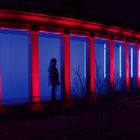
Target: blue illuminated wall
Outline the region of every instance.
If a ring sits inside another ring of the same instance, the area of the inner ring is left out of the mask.
[[[138,59],[138,55],[137,46],[133,44],[129,44],[129,64],[130,78],[130,89],[137,89],[138,87],[137,83],[138,69],[137,70],[138,66],[137,63],[138,65],[137,57]]]
[[[2,103],[5,104],[10,104],[21,103],[29,101],[30,97],[29,92],[29,85],[30,87],[29,80],[29,66],[28,68],[29,62],[28,60],[29,56],[29,42],[28,33],[14,30],[1,30],[0,33],[0,60],[2,75]]]
[[[0,70],[2,78],[2,104],[12,104],[29,102],[31,99],[31,64],[32,66],[31,57],[31,53],[30,38],[28,32],[19,31],[15,30],[0,30]],[[59,73],[59,77],[61,85],[57,87],[56,92],[56,99],[62,99],[62,78],[63,56],[61,56],[62,49],[61,44],[61,39],[60,35],[47,33],[39,33],[39,51],[40,85],[40,91],[41,101],[51,101],[51,87],[48,82],[48,69],[50,61],[53,57],[57,59],[57,68]],[[85,96],[86,90],[87,65],[88,66],[90,65],[85,62],[90,62],[86,60],[88,55],[88,51],[86,42],[85,38],[80,37],[76,36],[70,36],[70,61],[71,93],[73,97]],[[98,38],[94,41],[95,57],[95,73],[96,77],[95,81],[96,89],[96,95],[108,93],[108,84],[110,73],[110,54],[109,45],[106,40]],[[126,81],[126,55],[125,44],[115,41],[114,48],[114,86],[116,91],[122,91],[125,89]],[[138,89],[138,83],[137,79],[138,73],[138,51],[137,47],[133,44],[129,44],[129,60],[130,82],[130,89]]]
[[[96,74],[96,78],[95,82],[96,86],[96,94],[105,94],[107,90],[107,84],[108,76],[109,68],[108,70],[109,65],[108,61],[110,60],[108,60],[109,52],[108,45],[106,41],[101,39],[96,39],[95,42],[95,62]]]
[[[114,45],[114,85],[115,91],[120,91],[122,87],[122,44],[119,42],[115,42]]]
[[[70,68],[71,78],[71,89],[73,97],[78,96],[84,96],[84,95],[86,91],[86,43],[84,38],[80,37],[79,37],[74,36],[70,38],[70,64],[71,70]],[[79,70],[79,75],[78,72],[78,68]]]
[[[138,75],[138,49],[136,45],[135,45],[133,49],[133,66],[134,64],[133,69],[133,75],[134,77],[133,82],[133,86],[134,84],[133,88],[137,90],[138,88],[138,77],[137,79]]]
[[[61,81],[60,64],[60,36],[55,34],[44,33],[40,33],[39,36],[39,55],[40,71],[40,91],[41,99],[42,101],[51,100],[51,86],[49,86],[48,81],[48,71],[49,63],[51,59],[53,57],[57,59],[57,67],[59,74],[60,83],[62,84]],[[59,85],[56,90],[56,97],[57,99],[61,99],[61,88]]]
[[[121,85],[121,91],[125,91],[126,89],[126,50],[125,46],[126,48],[125,44],[121,44],[122,48],[122,61],[121,66],[122,64],[122,72]]]

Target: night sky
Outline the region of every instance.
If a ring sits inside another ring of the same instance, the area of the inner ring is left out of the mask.
[[[83,19],[91,21],[95,21],[101,23],[109,25],[114,25],[138,31],[140,31],[140,1],[138,0],[110,0],[60,0],[0,0],[0,8],[5,9],[11,9],[23,11],[29,11],[33,12],[44,13],[52,15],[78,18],[79,19]]]

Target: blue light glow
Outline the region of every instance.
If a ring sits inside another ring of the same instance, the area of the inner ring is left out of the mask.
[[[138,72],[140,78],[140,49],[138,52]]]
[[[130,55],[131,63],[131,79],[133,76],[133,48],[131,48],[131,57]]]
[[[30,85],[29,72],[30,70],[29,65],[31,65],[31,62],[29,61],[30,57],[29,48],[28,46],[29,42],[28,43],[29,37],[27,32],[25,32],[14,30],[1,30],[0,33],[0,58],[2,78],[2,104],[17,104],[24,103],[30,101],[29,91],[30,89]]]
[[[104,44],[104,78],[106,78],[106,44]]]
[[[70,68],[71,84],[71,88],[72,96],[79,95],[80,97],[81,93],[81,88],[83,88],[84,85],[86,87],[85,81],[86,77],[86,42],[85,38],[78,36],[71,36],[70,39]],[[86,90],[86,88],[82,89],[84,90]],[[79,76],[80,74],[80,78]]]
[[[86,41],[84,44],[84,75],[86,79]]]
[[[39,34],[39,55],[40,71],[40,93],[41,101],[47,101],[51,100],[52,96],[51,95],[51,86],[49,85],[48,78],[48,70],[50,61],[53,57],[57,59],[57,69],[58,69],[60,84],[61,82],[61,78],[60,57],[60,36],[56,34],[47,33],[44,32]],[[61,99],[61,86],[57,86],[56,91],[56,99]]]
[[[122,57],[121,59],[122,55],[122,49],[120,45],[119,50],[119,60],[120,62],[119,63],[120,67],[119,65],[120,71],[120,79],[122,76]]]

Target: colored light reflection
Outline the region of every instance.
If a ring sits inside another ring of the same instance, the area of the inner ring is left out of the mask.
[[[140,79],[140,50],[138,52],[138,73],[139,75],[138,75]]]
[[[119,50],[119,62],[120,60],[119,65],[120,65],[119,67],[120,75],[120,79],[122,76],[122,49],[120,45]]]
[[[32,41],[32,90],[33,102],[40,102],[40,79],[39,74],[40,76],[39,71],[39,55],[38,51],[39,53],[38,42],[38,32],[36,33],[37,32],[33,32],[31,37]]]
[[[86,41],[84,44],[84,76],[86,79]]]
[[[106,44],[104,44],[104,78],[106,78]]]
[[[131,78],[133,78],[133,48],[131,48],[131,52],[130,56],[131,54],[130,58],[131,60],[130,59],[131,65],[130,63],[131,67]]]

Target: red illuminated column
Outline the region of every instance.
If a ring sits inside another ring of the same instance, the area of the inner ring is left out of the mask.
[[[129,50],[128,43],[125,43],[125,47],[126,53],[125,58],[126,56],[126,91],[129,91],[130,84],[129,73]]]
[[[109,62],[110,66],[110,82],[111,90],[115,89],[114,88],[114,40],[109,40],[109,44],[110,54],[110,64]]]
[[[0,107],[2,104],[2,78],[1,65],[0,68]]]
[[[95,55],[94,46],[94,42],[95,38],[91,37],[89,37],[89,44],[90,50],[89,48],[90,60],[90,65],[89,63],[90,67],[90,90],[92,95],[94,96],[95,94],[95,74],[96,76],[95,71]]]
[[[137,54],[138,57],[136,58],[138,59],[137,63],[138,69],[137,67],[138,73],[138,88],[140,91],[140,44],[137,44],[138,50],[137,48],[138,53],[137,51],[138,56]]]
[[[40,102],[40,81],[39,66],[39,55],[38,40],[38,31],[32,31],[31,34],[31,39],[32,55],[32,101],[35,102]]]
[[[70,35],[68,34],[63,34],[62,38],[63,42],[62,40],[63,52],[63,62],[64,68],[63,66],[64,70],[64,94],[65,94],[64,96],[65,100],[71,100],[71,91],[70,76]]]

